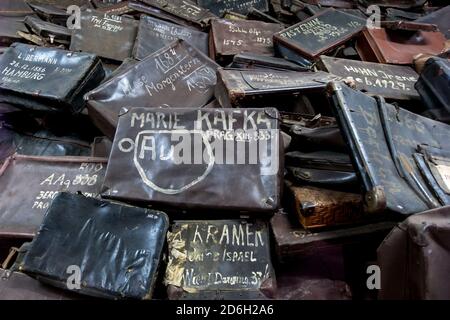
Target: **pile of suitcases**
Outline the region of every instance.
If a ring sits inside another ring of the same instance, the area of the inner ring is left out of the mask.
[[[0,3],[0,264],[0,299],[82,299],[87,297],[126,299],[450,299],[450,137],[450,5],[442,0],[132,0],[10,0]],[[373,267],[380,267],[381,278],[368,285]]]

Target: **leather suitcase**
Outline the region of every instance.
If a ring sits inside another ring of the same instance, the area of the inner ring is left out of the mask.
[[[0,267],[0,300],[77,300],[81,298],[78,295],[66,292],[62,290],[43,284],[23,273],[2,269]]]
[[[211,21],[210,44],[210,56],[223,63],[227,63],[232,60],[232,56],[241,53],[250,53],[273,56],[273,45],[272,38],[273,34],[281,30],[282,26],[276,24],[250,20],[235,20],[231,21],[223,19]]]
[[[450,114],[450,96],[449,92],[450,72],[450,60],[436,57],[431,57],[426,62],[419,79],[415,84],[415,88],[419,93],[425,106],[429,110],[441,110],[446,114]],[[442,120],[438,118],[435,120]]]
[[[122,107],[201,107],[205,105],[212,99],[214,87],[216,83],[216,72],[218,65],[206,56],[183,40],[176,40],[169,45],[148,56],[140,62],[130,67],[101,85],[86,95],[89,114],[96,126],[107,136],[112,140],[117,126],[118,116]]]
[[[57,195],[48,209],[37,234],[20,264],[19,269],[45,283],[82,294],[113,299],[133,298],[138,299],[152,299],[153,293],[169,223],[167,216],[164,212],[122,205],[74,194],[64,192]],[[70,275],[67,268],[77,266],[80,272],[80,288],[69,288]]]
[[[94,53],[101,57],[111,59],[117,61],[122,61],[131,56],[138,29],[138,21],[122,16],[111,15],[88,9],[81,13],[81,29],[74,29],[70,45],[70,50],[75,51],[81,51]]]
[[[147,56],[164,47],[170,44],[175,40],[180,39],[184,40],[206,55],[209,53],[208,46],[208,34],[189,28],[177,25],[163,20],[150,17],[151,16],[142,15],[140,19],[138,31],[133,51],[133,56],[135,59],[142,60]]]
[[[250,20],[257,20],[269,23],[273,23],[278,24],[282,26],[287,27],[288,25],[279,20],[278,20],[271,15],[266,11],[264,12],[252,6],[247,14],[247,19]]]
[[[414,215],[397,225],[384,240],[378,249],[378,261],[381,271],[381,287],[378,298],[384,300],[450,300],[450,287],[447,279],[450,272],[450,257],[448,244],[450,240],[450,227],[448,222],[450,218],[450,207],[447,206]]]
[[[194,28],[200,31],[202,29],[200,25],[196,25],[188,22],[188,21],[164,11],[158,8],[142,3],[144,2],[133,1],[128,2],[128,7],[132,9],[138,13],[142,13],[148,15],[152,17],[166,21],[183,26],[190,27]]]
[[[281,58],[273,57],[262,55],[250,53],[242,53],[234,56],[233,61],[230,67],[237,69],[270,69],[284,71],[308,71],[309,68],[299,65]]]
[[[256,220],[191,220],[189,221],[175,221],[167,237],[169,252],[168,263],[165,275],[164,282],[167,286],[168,297],[173,300],[200,299],[216,300],[231,299],[266,299],[274,296],[276,289],[275,273],[271,263],[268,223]]]
[[[360,223],[365,221],[368,217],[364,214],[363,209],[362,198],[360,194],[307,186],[298,186],[288,181],[286,181],[289,197],[293,211],[297,216],[301,224],[305,229],[314,230],[321,228],[326,228]]]
[[[328,150],[326,151],[347,152],[349,151],[340,131],[339,127],[333,117],[333,122],[329,123],[321,123],[312,126],[308,123],[303,123],[299,124],[295,123],[290,125],[287,133],[292,137],[291,150],[301,150],[304,152],[319,151]]]
[[[298,96],[308,92],[319,92],[324,90],[326,83],[337,77],[324,72],[306,72],[247,69],[233,69],[225,68],[218,70],[218,81],[215,91],[215,97],[223,108],[242,107],[258,107],[262,105],[275,107],[281,110],[292,110],[294,105],[299,102]]]
[[[404,100],[419,99],[419,93],[415,90],[414,85],[418,78],[417,74],[412,68],[408,66],[386,65],[382,64],[335,58],[324,56],[320,56],[319,65],[320,69],[345,79],[351,78],[356,85],[356,89],[364,92],[370,95],[379,95],[387,99]]]
[[[246,212],[258,214],[271,213],[279,208],[283,169],[282,146],[279,129],[278,111],[271,108],[250,109],[162,108],[133,108],[122,113],[114,140],[103,188],[102,197],[144,203],[179,209],[199,209],[233,212]],[[127,170],[127,179],[123,179],[123,170]]]
[[[425,146],[431,146],[440,153],[450,149],[450,126],[424,117],[386,103],[381,97],[373,98],[337,83],[330,83],[328,89],[329,93],[343,136],[350,148],[353,163],[364,189],[366,206],[368,211],[382,211],[386,209],[403,214],[411,214],[448,204],[437,196],[445,191],[445,184],[429,185],[426,178],[421,173],[416,161],[416,155],[422,154],[421,149]],[[434,178],[447,181],[446,174],[447,166],[444,161],[441,168],[434,174]]]
[[[219,17],[223,17],[224,13],[227,11],[232,11],[241,14],[246,15],[252,7],[261,10],[265,12],[269,11],[269,5],[268,0],[233,0],[229,1],[215,0],[197,0],[197,4],[202,7],[210,10],[211,12]]]
[[[0,56],[0,102],[6,102],[23,107],[37,110],[79,112],[84,107],[83,94],[97,86],[104,77],[104,70],[98,57],[92,54],[84,53],[77,53],[59,49],[39,47],[25,44],[15,43]]]
[[[102,158],[76,157],[42,157],[15,155],[5,161],[0,170],[0,187],[5,191],[0,193],[0,237],[27,238],[32,238],[35,234],[52,199],[61,191],[82,192],[87,195],[95,196],[99,194],[106,167],[106,159]]]
[[[274,243],[275,253],[280,262],[286,263],[298,258],[323,252],[324,251],[344,245],[346,246],[356,244],[363,246],[368,243],[375,243],[378,245],[397,223],[389,221],[341,228],[333,230],[326,230],[319,232],[315,232],[309,231],[300,226],[299,222],[294,220],[294,218],[285,213],[277,213],[272,218],[270,222]]]
[[[160,10],[189,22],[202,28],[204,28],[209,25],[211,19],[217,18],[218,17],[208,10],[197,5],[195,2],[186,0],[141,0],[146,4]]]
[[[285,156],[286,168],[289,175],[293,180],[301,185],[306,185],[337,190],[337,191],[352,192],[359,190],[359,185],[356,173],[350,161],[350,158],[347,153],[332,152],[325,149],[324,150],[305,153],[297,151],[287,152]]]
[[[320,55],[330,51],[347,41],[361,31],[365,24],[365,20],[359,17],[330,8],[319,13],[301,22],[279,32],[274,35],[274,42],[280,47],[284,47],[285,50],[293,51],[294,53],[302,55],[307,58],[314,59]]]
[[[359,37],[356,44],[356,48],[362,60],[387,64],[412,64],[415,56],[421,53],[435,55],[439,54],[444,50],[445,42],[445,36],[440,32],[436,31],[432,31],[432,25],[419,24],[408,22],[399,21],[381,28],[375,28],[371,29],[365,28]],[[425,27],[431,28],[428,31],[424,30]]]

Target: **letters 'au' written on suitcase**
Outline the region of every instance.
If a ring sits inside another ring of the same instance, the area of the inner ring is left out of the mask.
[[[324,11],[284,30],[274,35],[274,40],[278,45],[286,47],[309,58],[314,58],[321,54],[334,48],[347,40],[360,31],[365,25],[365,19],[332,9],[328,9]]]
[[[267,224],[260,221],[228,220],[205,221],[176,221],[168,235],[169,258],[165,276],[165,283],[168,287],[169,299],[263,299],[275,292],[275,276],[271,263],[269,237]]]
[[[106,159],[82,157],[41,157],[16,155],[6,160],[0,171],[0,188],[6,192],[0,192],[0,236],[32,238],[42,221],[44,215],[54,197],[61,191],[70,191],[75,192],[80,191],[89,196],[95,196],[99,194],[106,167]]]
[[[223,210],[250,211],[257,213],[272,212],[278,208],[280,203],[281,174],[283,169],[280,147],[278,112],[271,108],[250,109],[166,108],[134,108],[121,115],[110,158],[102,194],[109,198],[160,204],[180,208],[214,208]],[[127,170],[127,179],[123,179],[123,171]]]

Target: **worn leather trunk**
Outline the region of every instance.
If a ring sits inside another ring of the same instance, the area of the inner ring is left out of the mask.
[[[438,195],[446,191],[445,184],[428,184],[426,177],[422,175],[415,158],[424,154],[422,150],[426,146],[430,146],[433,153],[441,153],[450,149],[450,130],[448,125],[418,115],[386,103],[380,96],[376,99],[337,83],[330,83],[328,88],[332,103],[343,134],[351,150],[353,164],[358,173],[364,189],[366,206],[368,211],[381,211],[386,209],[403,214],[410,214],[419,212],[446,204]],[[448,168],[445,160],[433,175],[435,179],[448,182],[446,175]]]
[[[269,0],[232,0],[228,1],[216,0],[197,0],[197,4],[202,7],[208,9],[217,16],[222,17],[228,11],[232,11],[241,14],[246,15],[252,7],[264,11],[269,11]]]
[[[45,285],[23,273],[2,269],[0,267],[0,300],[75,300],[79,299],[78,295],[72,293],[68,293],[60,289]]]
[[[282,262],[288,262],[295,258],[317,253],[329,248],[338,246],[358,243],[361,245],[368,242],[376,242],[380,243],[395,225],[395,223],[387,221],[368,224],[318,232],[312,232],[305,229],[285,213],[277,213],[272,218],[270,222],[274,241],[275,252],[278,258]]]
[[[378,262],[381,269],[381,289],[379,293],[379,299],[411,300],[450,300],[450,287],[447,280],[450,269],[449,247],[450,239],[450,226],[448,222],[450,218],[450,207],[446,206],[411,216],[393,229],[383,242],[378,249]]]
[[[333,189],[346,192],[358,190],[358,181],[356,173],[351,163],[350,158],[347,153],[329,151],[325,148],[320,151],[306,152],[292,151],[285,154],[286,169],[292,178],[301,185],[308,185]]]
[[[423,31],[419,25],[419,29],[405,30],[400,30],[396,28],[382,28],[364,29],[357,41],[356,48],[363,61],[377,62],[387,64],[412,64],[414,56],[421,54],[431,54],[436,55],[440,53],[444,50],[445,37],[441,32],[435,31]]]
[[[126,17],[107,14],[88,9],[81,13],[81,29],[74,29],[70,46],[70,50],[75,51],[81,51],[94,53],[101,57],[118,61],[122,61],[126,58],[131,57],[132,52],[138,29],[138,21]]]
[[[170,14],[187,21],[200,27],[206,27],[209,23],[211,19],[217,18],[217,16],[212,13],[208,10],[197,5],[194,2],[186,0],[142,0],[144,3]]]
[[[273,56],[273,45],[272,38],[273,34],[281,30],[282,26],[273,23],[269,23],[252,20],[229,20],[221,19],[211,21],[210,46],[210,56],[226,64],[235,54],[251,52],[250,53]]]
[[[216,82],[216,72],[218,65],[206,56],[183,40],[176,40],[169,45],[148,56],[140,62],[134,65],[102,84],[85,96],[88,103],[89,115],[101,131],[112,140],[117,126],[118,116],[122,107],[200,107],[205,105],[212,99]]]
[[[422,23],[428,23],[437,25],[440,31],[444,34],[447,39],[450,39],[450,21],[448,17],[450,16],[450,7],[448,4],[447,6],[432,12],[422,17],[418,18],[415,22]]]
[[[418,81],[416,82],[415,87],[419,93],[425,106],[429,110],[438,109],[450,115],[450,96],[449,92],[450,74],[450,60],[436,57],[431,57],[426,63]],[[435,120],[443,120],[438,118]]]
[[[140,19],[138,32],[133,51],[133,57],[140,60],[160,49],[170,44],[175,40],[182,39],[190,44],[206,55],[209,53],[208,46],[208,34],[189,28],[177,25],[163,20],[150,17],[151,16],[142,15]]]
[[[337,78],[325,72],[305,72],[246,69],[233,69],[225,68],[218,70],[218,76],[217,85],[215,89],[215,97],[223,108],[242,107],[259,107],[262,105],[276,107],[282,110],[290,111],[298,100],[298,96],[307,92],[319,92],[325,88],[326,83]]]
[[[296,64],[281,58],[273,57],[262,55],[250,53],[241,53],[243,54],[238,54],[233,57],[233,61],[230,67],[238,69],[269,69],[285,71],[289,70],[292,71],[308,71],[309,68]]]
[[[143,13],[150,16],[180,25],[190,27],[188,26],[195,28],[200,31],[202,29],[200,25],[196,25],[188,22],[188,21],[176,16],[166,12],[158,8],[142,3],[144,2],[133,1],[129,1],[128,7],[132,9],[138,13]]]
[[[361,195],[355,193],[345,192],[309,186],[298,186],[290,182],[286,182],[293,205],[293,209],[303,227],[307,229],[313,229],[353,224],[363,222],[365,217],[363,210],[363,204]]]
[[[148,203],[179,208],[197,208],[233,211],[251,211],[257,213],[272,212],[279,208],[283,168],[282,146],[279,129],[278,111],[268,108],[237,110],[233,109],[179,108],[162,109],[154,108],[134,108],[121,114],[108,166],[102,196],[115,199]],[[127,170],[127,179],[123,179],[123,170]]]
[[[96,197],[99,193],[106,167],[106,159],[102,158],[76,157],[42,157],[15,155],[5,161],[0,170],[0,182],[1,190],[7,190],[0,193],[0,237],[27,238],[33,237],[42,221],[43,217],[53,198],[61,191],[82,192],[87,195]]]
[[[340,77],[343,79],[350,78],[355,82],[356,89],[371,95],[376,94],[388,99],[403,100],[419,99],[419,93],[415,90],[414,85],[418,78],[417,74],[411,67],[407,66],[386,65],[382,64],[335,58],[321,55],[319,63],[320,69]]]
[[[38,232],[19,267],[24,272],[46,283],[83,294],[113,299],[133,298],[138,299],[151,299],[152,297],[169,222],[166,214],[160,211],[121,205],[69,193],[60,193],[53,201],[47,212]],[[78,266],[80,273],[80,289],[69,288],[66,283],[70,283],[68,267]]]
[[[352,15],[330,8],[319,13],[301,22],[279,32],[274,35],[274,41],[279,47],[283,47],[287,50],[292,51],[307,58],[315,59],[321,54],[326,53],[345,42],[361,31],[365,24],[365,20],[359,17]]]
[[[48,4],[30,1],[29,0],[28,4],[31,9],[36,13],[36,15],[42,19],[51,23],[57,24],[61,26],[66,26],[66,23],[70,15],[66,10]]]
[[[104,76],[104,70],[98,57],[92,54],[84,53],[77,53],[59,49],[46,48],[23,44],[15,43],[0,56],[0,74],[1,78],[0,91],[0,102],[6,102],[26,108],[49,111],[59,111],[78,112],[84,107],[83,94],[99,85]]]
[[[266,299],[274,296],[276,288],[275,274],[271,262],[270,252],[269,233],[267,224],[261,221],[235,220],[205,220],[201,221],[191,220],[189,221],[175,221],[168,235],[169,258],[164,281],[167,286],[168,296],[172,300],[197,299],[219,300],[228,299]]]

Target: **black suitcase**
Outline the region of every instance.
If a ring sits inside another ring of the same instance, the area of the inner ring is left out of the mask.
[[[111,15],[88,9],[81,13],[81,28],[73,30],[70,46],[70,50],[75,51],[81,51],[94,53],[101,57],[111,59],[117,61],[122,61],[131,56],[138,29],[138,21],[124,16]]]
[[[321,54],[328,52],[347,41],[361,31],[365,24],[365,19],[330,8],[275,34],[274,41],[278,46],[283,48],[288,51],[292,51],[296,54],[300,54],[307,58],[315,59]]]
[[[24,19],[24,23],[31,32],[39,36],[44,39],[47,43],[54,44],[59,43],[57,44],[69,45],[71,37],[71,32],[68,28],[59,25],[44,21],[36,17],[32,16],[28,16]]]
[[[101,131],[112,140],[116,129],[119,113],[122,107],[201,107],[205,105],[212,99],[216,78],[216,72],[218,65],[198,50],[183,40],[176,40],[169,45],[155,52],[139,62],[122,71],[87,94],[89,116]]]
[[[96,87],[104,77],[104,70],[98,57],[92,54],[84,53],[78,53],[59,49],[38,47],[19,43],[15,43],[0,56],[0,102],[6,102],[26,108],[49,111],[58,111],[79,112],[84,107],[83,94]]]
[[[194,29],[185,27],[148,16],[142,15],[140,19],[138,31],[133,51],[133,56],[135,59],[142,60],[149,55],[162,48],[168,45],[175,40],[182,39],[186,41],[206,55],[208,55],[208,34]]]
[[[320,56],[319,65],[320,69],[345,79],[351,79],[355,85],[356,89],[371,95],[377,94],[387,99],[404,100],[419,100],[419,93],[414,89],[414,85],[418,78],[418,74],[409,66],[387,65],[383,64],[343,59],[336,58],[325,56]]]
[[[276,289],[275,273],[271,261],[268,224],[263,221],[241,220],[205,220],[175,221],[168,235],[169,258],[164,280],[167,287],[168,297],[173,300],[198,299],[218,300],[229,299],[266,299],[274,296]]]
[[[197,5],[195,2],[187,0],[141,0],[146,4],[153,7],[172,15],[182,19],[190,23],[203,28],[209,25],[211,19],[217,18],[217,16],[212,13],[208,10]]]
[[[353,163],[364,189],[367,211],[382,211],[386,209],[403,214],[411,214],[448,204],[446,199],[439,198],[439,194],[446,191],[445,185],[429,183],[421,171],[416,159],[422,152],[423,146],[430,146],[434,149],[433,153],[442,153],[450,149],[450,126],[424,117],[386,103],[381,97],[373,98],[338,83],[330,83],[328,87],[329,94],[342,132],[350,148]],[[443,154],[442,167],[434,173],[434,179],[446,180],[447,156]]]
[[[134,201],[173,207],[177,209],[210,209],[240,212],[269,213],[279,209],[283,167],[282,146],[279,128],[279,115],[275,109],[267,108],[254,109],[158,108],[133,108],[122,113],[114,140],[103,188],[103,197],[128,201]],[[127,170],[127,178],[123,179],[123,171]]]
[[[298,102],[300,95],[310,92],[320,92],[325,90],[326,83],[337,77],[324,72],[305,72],[251,69],[238,69],[224,68],[218,70],[218,74],[217,84],[215,90],[215,97],[223,108],[241,107],[241,108],[266,106],[267,107],[275,107],[280,110],[285,111],[291,111]]]
[[[106,167],[106,159],[102,158],[76,157],[43,157],[15,155],[7,159],[0,169],[0,187],[2,191],[0,195],[0,238],[6,237],[13,238],[32,238],[41,223],[46,210],[55,196],[62,191],[82,192],[87,195],[98,196]]]
[[[418,80],[415,85],[416,90],[418,91],[426,107],[431,114],[427,115],[436,115],[432,118],[436,120],[445,122],[450,116],[450,95],[449,91],[450,75],[450,61],[447,59],[436,57],[432,57],[427,60]]]
[[[214,0],[196,0],[197,4],[202,7],[208,9],[217,16],[222,17],[228,11],[232,11],[241,14],[246,15],[252,7],[261,10],[265,12],[269,11],[269,0],[234,0],[230,1]]]
[[[19,269],[43,282],[69,290],[88,295],[113,299],[135,298],[140,299],[151,299],[156,280],[168,226],[168,218],[164,212],[122,205],[74,194],[64,193],[59,194],[52,202],[48,210],[37,234],[19,265]],[[78,268],[79,276],[78,283],[69,278]]]

